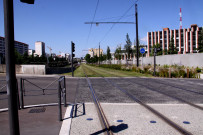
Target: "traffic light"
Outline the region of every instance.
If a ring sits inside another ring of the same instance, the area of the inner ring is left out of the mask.
[[[72,54],[72,57],[75,57],[75,54]]]
[[[75,52],[75,43],[72,42],[72,52]]]
[[[29,4],[34,4],[34,0],[20,0],[21,2]]]

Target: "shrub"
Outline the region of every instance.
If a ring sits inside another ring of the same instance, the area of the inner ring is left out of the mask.
[[[197,67],[196,70],[197,73],[200,73],[201,72],[201,68]]]
[[[166,68],[160,68],[159,71],[159,76],[162,77],[168,77],[169,76],[168,69]]]
[[[182,78],[186,77],[186,73],[185,70],[181,69],[179,71],[179,76],[177,77],[182,77]]]

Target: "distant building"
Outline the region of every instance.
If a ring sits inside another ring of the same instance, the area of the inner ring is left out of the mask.
[[[35,51],[36,50],[30,49],[28,51],[28,55],[30,56],[34,55]]]
[[[36,41],[38,42],[35,42],[35,56],[39,55],[37,56],[41,57],[39,56],[45,56],[45,43],[40,41]]]
[[[88,54],[90,54],[90,57],[93,57],[97,55],[99,58],[99,49],[94,48],[96,49],[91,48],[90,50],[89,48]],[[103,55],[103,49],[100,49],[100,55]]]
[[[14,46],[17,52],[19,52],[22,56],[24,53],[28,53],[28,51],[29,45],[18,41],[14,41]],[[4,57],[5,57],[5,38],[0,36],[0,55]]]
[[[174,46],[177,48],[178,52],[178,54],[194,53],[198,52],[196,50],[198,47],[198,40],[200,33],[200,32],[202,29],[203,28],[199,27],[195,24],[191,25],[191,28],[177,29],[171,30],[168,28],[163,28],[163,30],[161,31],[149,32],[147,33],[148,45],[148,52],[147,56],[149,57],[149,56],[152,51],[153,44],[154,45],[158,43],[161,45],[161,49],[164,50],[169,50],[169,46],[171,38],[173,38],[174,42]]]
[[[133,50],[133,54],[130,54],[129,59],[128,58],[128,54],[127,54],[125,49],[124,48],[120,50],[122,51],[120,53],[121,59],[122,60],[131,60],[136,59],[136,53],[135,55],[136,51],[135,53],[136,46],[132,45],[131,48]],[[144,52],[143,57],[146,57],[147,51],[147,45],[139,45],[140,50],[142,48],[146,49],[145,50],[145,54]],[[112,59],[118,60],[115,56],[115,52],[111,52],[111,55]],[[140,57],[142,56],[141,54]]]

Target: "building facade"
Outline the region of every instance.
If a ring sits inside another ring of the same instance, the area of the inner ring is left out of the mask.
[[[88,50],[88,54],[90,54],[90,57],[93,57],[97,55],[98,58],[99,56],[99,49],[94,48],[96,49],[94,49],[92,48]],[[100,49],[100,55],[103,55],[103,49]]]
[[[18,41],[14,41],[14,46],[17,52],[19,52],[22,56],[24,53],[28,53],[28,51],[29,45]],[[5,38],[0,36],[0,56],[1,54],[4,58],[5,56]]]
[[[171,30],[168,28],[163,28],[163,30],[162,31],[148,32],[147,35],[148,43],[148,47],[147,45],[148,52],[147,56],[149,57],[152,50],[153,45],[160,44],[162,50],[170,50],[169,49],[169,44],[172,38],[174,41],[174,46],[177,48],[178,54],[195,53],[197,52],[198,46],[198,40],[200,33],[200,32],[202,29],[202,27],[198,27],[196,24],[192,24],[194,25],[191,25],[191,28],[177,29]],[[163,52],[164,55],[164,51]]]
[[[40,41],[36,41],[38,42],[35,42],[35,56],[39,55],[37,56],[41,57],[39,56],[45,56],[45,43]]]
[[[35,51],[36,50],[30,49],[28,51],[28,55],[30,56],[34,55]]]

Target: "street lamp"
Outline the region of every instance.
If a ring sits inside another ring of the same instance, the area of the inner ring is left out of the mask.
[[[4,0],[4,19],[5,37],[5,44],[6,62],[6,71],[7,89],[8,101],[9,119],[10,131],[10,135],[20,135],[19,124],[18,112],[18,108],[17,97],[18,91],[16,91],[16,74],[15,69],[14,42],[14,26],[13,7],[13,0]],[[34,0],[22,0],[20,1],[26,3],[30,4],[34,4]]]

